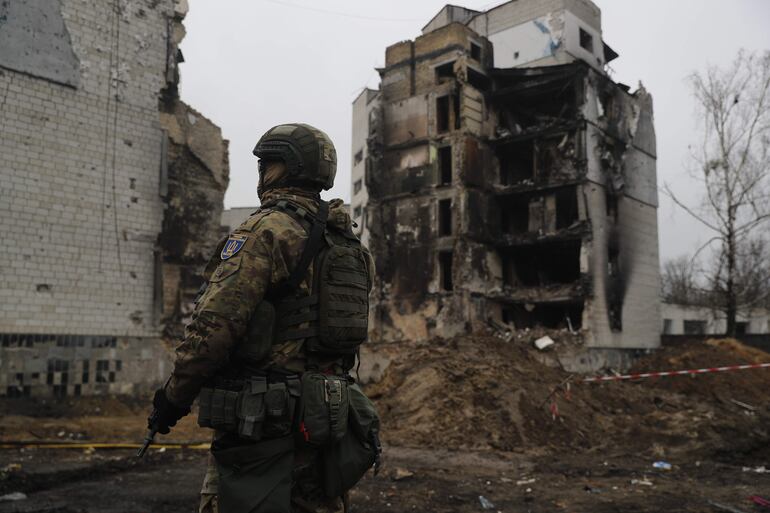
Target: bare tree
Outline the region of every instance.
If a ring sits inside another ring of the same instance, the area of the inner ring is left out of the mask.
[[[699,292],[696,282],[696,275],[692,259],[688,256],[682,256],[666,261],[663,267],[661,279],[662,289],[662,296],[665,301],[670,303],[687,304],[697,304],[696,298]]]
[[[705,197],[699,206],[691,206],[680,200],[666,184],[665,191],[677,204],[710,230],[713,236],[706,245],[716,244],[714,264],[709,271],[708,279],[715,295],[716,305],[726,316],[726,334],[734,337],[736,330],[736,315],[742,300],[738,282],[741,266],[741,248],[750,246],[749,242],[765,229],[770,212],[770,52],[752,54],[741,50],[732,65],[725,69],[710,67],[703,73],[696,72],[689,76],[701,120],[702,140],[698,148],[693,150],[694,167],[690,173],[705,186]]]

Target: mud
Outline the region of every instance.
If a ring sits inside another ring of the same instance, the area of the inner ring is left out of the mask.
[[[517,342],[464,338],[416,343],[400,351],[378,384],[367,387],[383,414],[386,461],[378,477],[368,474],[351,494],[352,511],[374,513],[420,511],[455,512],[681,512],[758,511],[747,499],[752,495],[770,496],[770,441],[766,395],[770,385],[770,370],[584,386],[553,363],[557,360]],[[206,450],[152,450],[144,460],[135,459],[133,450],[15,448],[0,450],[0,496],[18,491],[27,495],[22,501],[0,501],[0,512],[104,512],[117,513],[194,511],[205,468]],[[21,440],[139,442],[143,436],[146,398],[104,398],[61,403],[1,402],[0,441]],[[638,361],[635,370],[658,370],[768,361],[770,356],[730,341],[667,348]],[[209,434],[195,425],[194,415],[185,418],[164,442],[205,441]],[[670,471],[653,468],[656,460],[671,464]],[[564,383],[573,381],[568,393]]]

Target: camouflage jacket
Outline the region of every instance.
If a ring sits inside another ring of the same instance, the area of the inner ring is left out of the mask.
[[[223,260],[217,252],[207,268],[208,285],[197,303],[183,340],[177,348],[173,372],[166,386],[166,393],[172,402],[179,405],[188,405],[193,402],[203,384],[219,371],[227,367],[233,348],[243,339],[250,318],[255,308],[271,290],[287,278],[299,261],[307,236],[302,226],[288,214],[277,210],[266,210],[253,213],[230,237],[243,242],[235,254]],[[293,340],[274,345],[267,365],[298,372],[305,370],[304,340]],[[277,199],[286,199],[300,205],[310,212],[316,212],[318,208],[317,196],[301,190],[287,188],[268,191],[263,196],[262,203]],[[331,200],[327,224],[347,230],[351,227],[351,219],[340,199]],[[311,265],[299,287],[299,295],[310,295],[312,286],[313,269]],[[370,272],[373,272],[373,263],[369,257]]]

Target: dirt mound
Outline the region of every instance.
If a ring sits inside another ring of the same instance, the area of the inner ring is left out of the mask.
[[[559,415],[554,419],[549,394],[566,380],[580,378],[543,363],[542,355],[527,346],[484,337],[460,337],[452,340],[434,340],[406,345],[387,370],[380,382],[367,388],[381,410],[385,440],[395,445],[482,450],[597,450],[611,446],[658,455],[673,450],[713,452],[737,444],[745,451],[768,439],[766,428],[768,417],[764,404],[752,412],[732,402],[732,398],[745,402],[758,399],[770,384],[770,371],[749,371],[708,376],[671,378],[671,382],[614,382],[602,384],[573,384],[568,393],[563,386],[555,397]],[[752,350],[734,341],[720,341],[698,346],[665,349],[639,362],[637,369],[663,370],[770,360],[770,355]]]
[[[636,372],[708,368],[722,366],[770,362],[770,354],[745,345],[734,339],[711,339],[703,343],[691,342],[674,347],[663,348],[637,362],[631,371]],[[662,378],[652,380],[649,384],[658,389],[727,402],[736,400],[752,405],[761,406],[769,402],[767,392],[770,388],[770,369],[751,370],[684,377]]]

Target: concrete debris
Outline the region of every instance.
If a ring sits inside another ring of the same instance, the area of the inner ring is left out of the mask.
[[[14,492],[0,496],[0,502],[11,501],[19,501],[27,499],[27,495],[21,492]]]
[[[554,340],[550,336],[545,336],[538,339],[533,343],[538,350],[542,351],[555,344]]]
[[[408,479],[414,476],[414,472],[401,467],[397,467],[392,474],[392,481],[399,481],[403,480]]]
[[[478,499],[483,510],[492,509],[496,508],[495,507],[494,503],[493,503],[488,499],[482,495],[479,495]]]

